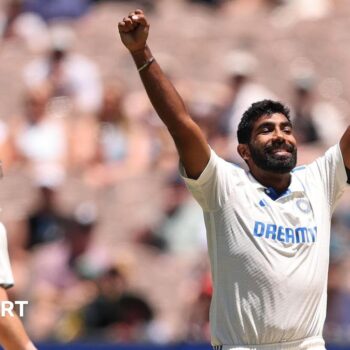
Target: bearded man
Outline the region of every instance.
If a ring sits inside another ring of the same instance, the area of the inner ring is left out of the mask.
[[[265,100],[253,104],[244,114],[238,128],[238,152],[247,164],[249,172],[229,163],[217,156],[207,143],[199,127],[190,117],[181,98],[163,73],[146,43],[149,31],[149,25],[142,10],[136,10],[119,22],[119,32],[123,43],[132,55],[149,98],[159,116],[167,127],[176,145],[181,163],[180,171],[190,191],[202,207],[207,230],[208,248],[214,287],[210,313],[212,345],[215,350],[250,349],[258,350],[325,349],[322,333],[326,314],[327,282],[329,259],[330,223],[335,206],[347,184],[347,170],[350,166],[350,128],[346,130],[339,143],[330,148],[325,154],[309,165],[295,168],[297,159],[297,146],[288,109],[279,102]]]

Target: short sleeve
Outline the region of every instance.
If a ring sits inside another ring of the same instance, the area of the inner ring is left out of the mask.
[[[14,281],[10,264],[9,256],[8,252],[7,237],[6,229],[2,223],[0,223],[0,286],[4,288],[9,288],[14,285]]]
[[[211,150],[210,160],[199,178],[195,180],[187,177],[185,170],[180,163],[180,173],[185,182],[187,187],[204,211],[214,211],[220,208],[226,201],[233,191],[235,183],[235,176],[238,169],[242,171],[239,167],[224,160],[217,156],[215,152]]]
[[[328,200],[328,203],[331,209],[331,213],[335,208],[337,203],[344,191],[347,186],[347,181],[348,179],[342,155],[339,144],[337,144],[328,149],[325,154],[321,157],[317,159],[309,165],[309,169],[311,172],[311,176],[319,178]]]

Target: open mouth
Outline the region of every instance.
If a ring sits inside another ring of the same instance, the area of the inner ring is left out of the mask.
[[[280,155],[289,155],[292,153],[288,150],[284,149],[275,149],[271,151],[273,154]]]
[[[271,154],[281,156],[290,156],[293,152],[294,149],[293,146],[285,143],[286,144],[270,144],[270,145],[266,147],[266,151]]]

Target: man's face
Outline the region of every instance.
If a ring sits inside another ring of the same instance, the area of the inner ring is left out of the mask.
[[[292,125],[284,115],[279,113],[276,113],[271,115],[264,115],[256,121],[253,127],[250,143],[248,145],[252,162],[258,167],[264,170],[281,174],[290,172],[295,167],[297,160],[297,152],[296,141],[292,132]]]

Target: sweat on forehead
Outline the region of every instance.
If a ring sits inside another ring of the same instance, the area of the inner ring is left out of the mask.
[[[255,122],[260,118],[267,115],[268,116],[278,113],[279,114],[283,114],[287,119],[290,123],[290,111],[286,106],[281,103],[277,101],[267,100],[257,102],[253,103],[243,115],[238,127],[237,134],[238,142],[241,144],[245,144],[249,143],[251,135],[252,130]]]

